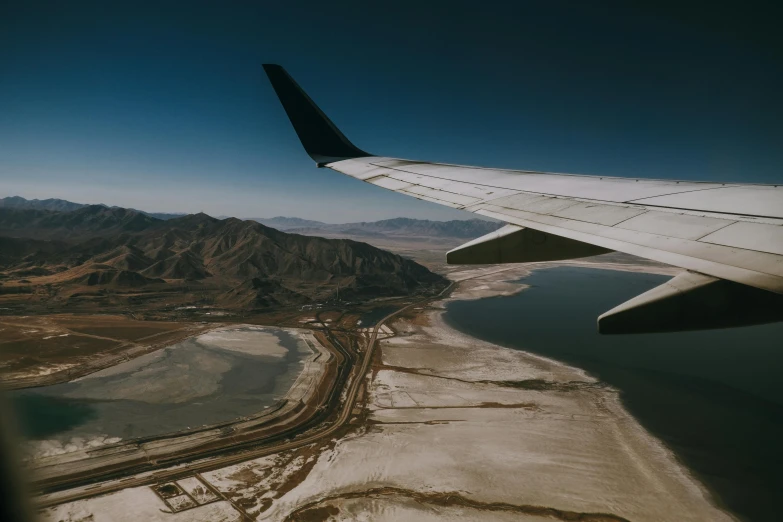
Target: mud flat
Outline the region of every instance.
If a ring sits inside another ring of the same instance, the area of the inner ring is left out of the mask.
[[[452,327],[469,336],[554,359],[579,368],[620,391],[624,408],[648,431],[670,448],[682,464],[734,515],[749,522],[780,519],[779,494],[783,489],[783,478],[779,472],[783,463],[783,391],[780,386],[783,356],[780,351],[783,323],[732,329],[674,333],[606,336],[596,333],[595,318],[608,309],[666,281],[663,276],[568,266],[537,271],[518,282],[531,286],[518,295],[449,303],[444,319]]]
[[[436,307],[414,310],[393,323],[397,336],[383,341],[371,373],[367,375],[368,391],[342,437],[199,474],[199,480],[228,500],[235,511],[221,512],[220,519],[242,516],[261,520],[514,520],[651,521],[728,521],[734,519],[714,506],[708,494],[658,441],[645,432],[621,406],[617,391],[599,382],[582,371],[548,359],[474,339],[447,326],[442,319],[442,302]],[[79,520],[79,516],[113,516],[114,520],[134,520],[134,513],[149,514],[149,520],[175,520],[167,514],[152,515],[151,505],[165,511],[168,505],[143,486],[98,498],[63,504],[45,512],[45,520]],[[528,270],[493,268],[453,272],[452,277],[463,281],[451,299],[467,299],[518,292],[520,285],[509,284]],[[110,499],[148,498],[147,504],[129,510],[117,519]],[[205,505],[188,511],[193,521],[209,519]]]
[[[207,325],[191,322],[149,321],[135,320],[124,316],[96,314],[82,315],[59,314],[25,316],[0,316],[0,382],[5,389],[15,389],[51,385],[66,382],[171,345],[210,329]]]
[[[133,360],[123,365],[107,369],[53,391],[38,402],[57,398],[56,405],[62,406],[62,401],[86,401],[91,405],[102,394],[105,408],[79,425],[29,443],[31,453],[29,461],[35,480],[43,484],[55,484],[60,477],[88,475],[98,470],[120,469],[125,465],[136,465],[211,446],[219,447],[225,437],[237,440],[269,425],[313,400],[331,358],[330,354],[315,338],[309,330],[285,329],[241,325],[218,329],[190,341],[193,345],[179,346]],[[123,422],[137,421],[133,428],[145,436],[123,440]],[[30,400],[29,392],[16,398]],[[274,372],[262,371],[272,365]]]
[[[617,393],[581,371],[545,358],[483,342],[457,332],[444,323],[437,308],[395,322],[398,337],[382,342],[382,362],[374,368],[366,424],[324,451],[304,480],[259,513],[258,520],[272,520],[328,514],[338,520],[461,519],[501,520],[688,521],[723,521],[734,520],[713,505],[705,491],[658,441],[647,434],[621,406]],[[520,276],[520,272],[483,269],[486,277],[464,281],[453,298],[470,299],[496,292],[512,292],[506,281]],[[228,494],[240,497],[252,490],[241,465],[212,476],[213,484]]]

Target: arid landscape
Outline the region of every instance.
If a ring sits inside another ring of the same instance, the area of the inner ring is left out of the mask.
[[[546,359],[472,339],[451,329],[441,319],[443,300],[408,308],[388,322],[391,336],[379,342],[361,383],[342,428],[316,440],[305,437],[290,449],[265,451],[224,466],[217,458],[135,476],[124,484],[140,483],[138,487],[122,487],[117,480],[95,485],[107,495],[69,501],[88,493],[86,488],[45,495],[44,520],[79,520],[116,515],[116,506],[123,506],[128,520],[141,516],[153,520],[502,520],[671,521],[734,520],[714,507],[708,494],[658,441],[648,435],[621,407],[616,391],[578,370]],[[509,295],[525,290],[514,282],[530,268],[487,267],[453,271],[450,278],[460,282],[449,299],[472,299],[488,295]],[[649,266],[608,264],[609,269],[650,270]]]
[[[174,343],[206,329],[203,324],[187,322],[153,321],[142,321],[120,315],[74,314],[49,314],[25,316],[0,316],[0,365],[4,386],[12,388],[51,384],[73,379],[96,370]]]
[[[23,454],[43,520],[75,522],[89,520],[575,520],[596,521],[731,520],[714,506],[703,487],[621,407],[617,391],[579,370],[548,359],[474,339],[449,327],[441,318],[447,302],[517,294],[526,288],[519,278],[563,263],[467,267],[444,265],[443,254],[471,234],[496,228],[494,223],[441,224],[403,220],[347,227],[321,225],[332,240],[276,230],[256,222],[200,215],[160,219],[133,210],[80,205],[74,209],[0,208],[3,242],[15,248],[4,250],[0,341],[3,384],[13,392],[27,435]],[[673,269],[620,254],[608,254],[567,264],[618,270],[674,274]],[[335,237],[362,235],[373,245]],[[319,232],[311,222],[303,232]]]
[[[444,263],[444,252],[456,247],[469,240],[482,236],[499,228],[503,223],[477,219],[446,221],[447,222],[399,218],[379,221],[339,224],[329,224],[316,221],[282,217],[265,219],[253,218],[258,222],[287,232],[331,238],[348,239],[365,242],[382,249],[389,250],[428,266],[438,267]]]
[[[40,0],[0,2],[0,407],[0,522],[763,522],[783,520],[779,499],[783,486],[783,175],[783,55],[783,2],[425,2],[114,2]]]
[[[364,243],[283,233],[255,222],[229,218],[220,220],[201,214],[162,221],[137,211],[93,205],[66,212],[0,208],[0,271],[0,311],[10,314],[37,313],[44,311],[117,311],[171,317],[187,315],[189,307],[213,307],[225,310],[254,311],[308,304],[331,299],[358,300],[405,295],[442,288],[445,280],[416,263]]]

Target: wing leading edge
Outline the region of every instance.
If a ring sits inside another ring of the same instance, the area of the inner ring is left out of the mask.
[[[424,162],[370,155],[352,144],[279,65],[263,65],[272,84],[307,153],[317,164],[366,182],[413,197],[504,221],[510,226],[461,246],[446,256],[449,263],[500,263],[540,261],[575,258],[611,251],[624,252],[687,269],[682,275],[600,316],[598,329],[603,333],[638,333],[742,326],[783,320],[783,186],[606,177],[495,169]]]

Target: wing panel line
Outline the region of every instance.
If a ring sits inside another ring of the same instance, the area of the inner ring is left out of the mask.
[[[776,293],[783,294],[783,277],[773,275],[758,271],[727,264],[723,264],[675,252],[650,247],[612,238],[590,234],[513,216],[485,209],[479,209],[475,213],[521,226],[539,230],[575,240],[589,243],[606,248],[638,256],[706,274],[716,277],[733,281]]]
[[[650,207],[673,210],[673,211],[696,212],[710,215],[721,214],[750,218],[755,218],[780,220],[780,218],[773,216],[753,214],[747,214],[732,212],[717,212],[688,208],[649,204],[637,203],[642,199],[649,199],[647,198],[640,198],[636,200],[628,200],[621,202],[608,201],[594,198],[567,196],[549,193],[527,191],[478,182],[474,182],[473,184],[500,190],[517,190],[521,193],[525,193],[573,199],[580,201],[599,202],[606,204],[634,204],[646,207]],[[445,177],[407,171],[399,168],[381,166],[369,162],[367,163],[376,167],[407,173],[425,177],[430,177],[441,180],[462,183],[465,182]],[[726,184],[723,186],[673,192],[661,195],[661,196],[667,196],[690,192],[722,189],[728,187],[755,186],[751,184],[746,185],[738,184]],[[605,177],[610,179],[629,181],[635,178],[619,178]],[[531,174],[539,174],[560,175],[562,174],[531,172]],[[670,180],[661,180],[643,179],[640,181],[672,181]],[[593,176],[571,175],[579,177],[590,177],[597,178],[597,176]],[[684,183],[708,183],[706,182],[694,182],[684,181]],[[471,170],[478,167],[470,167]],[[763,186],[773,186],[771,185],[760,185]],[[519,171],[509,171],[512,172],[521,172]],[[565,177],[569,174],[563,174]]]

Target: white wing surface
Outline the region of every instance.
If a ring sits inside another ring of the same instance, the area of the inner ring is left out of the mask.
[[[772,186],[724,184],[585,176],[477,168],[374,157],[365,157],[329,163],[326,167],[369,183],[410,196],[613,250],[632,254],[778,293],[783,293],[783,189]]]
[[[557,259],[588,255],[608,251],[619,251],[684,268],[690,272],[603,315],[598,324],[607,333],[678,330],[741,325],[783,320],[783,186],[700,182],[590,176],[462,166],[373,156],[352,145],[280,66],[264,66],[307,152],[319,165],[401,194],[504,221],[512,226],[456,249],[450,256],[463,262],[498,262]]]

